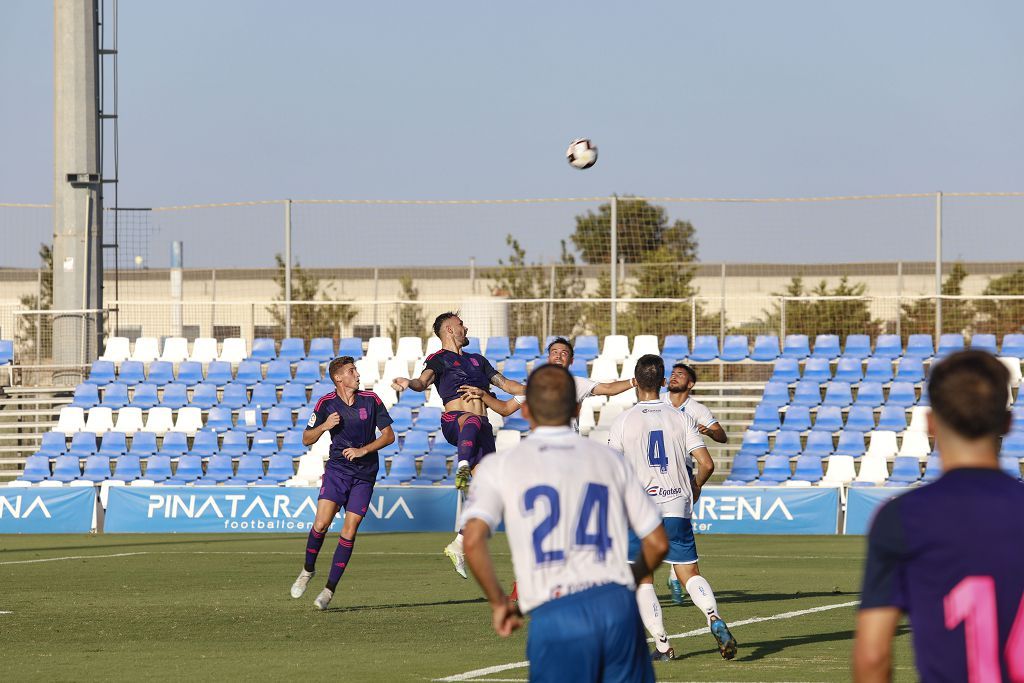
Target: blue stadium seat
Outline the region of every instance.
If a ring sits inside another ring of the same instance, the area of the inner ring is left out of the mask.
[[[485,356],[493,365],[502,361],[510,357],[509,340],[507,336],[493,336],[487,339]]]
[[[816,381],[819,383],[824,383],[830,381],[832,377],[829,360],[822,358],[812,358],[806,360],[803,373],[803,379]]]
[[[721,360],[728,362],[737,362],[747,359],[749,352],[749,342],[746,335],[729,335],[724,339],[721,355]]]
[[[529,361],[536,359],[541,355],[537,336],[521,336],[516,338],[512,357],[518,359]]]
[[[521,358],[511,358],[506,361],[501,373],[508,379],[520,382],[525,383],[528,375],[527,368],[527,361]]]
[[[581,358],[574,357],[569,369],[571,375],[586,378],[590,375],[589,374],[586,361]],[[670,366],[666,366],[666,370],[670,370]]]
[[[829,406],[846,407],[852,403],[852,392],[850,383],[834,380],[827,385],[825,397],[822,405]]]
[[[825,431],[812,431],[809,435],[805,446],[801,455],[812,455],[819,458],[826,457],[831,454],[834,446],[831,432]]]
[[[917,402],[917,405],[924,406],[930,406],[930,399],[929,399],[927,383],[925,383],[922,387],[921,395]]]
[[[924,474],[922,478],[923,483],[929,483],[939,478],[942,474],[942,469],[941,460],[937,453],[933,453],[927,458]]]
[[[240,362],[235,377],[234,382],[244,386],[251,386],[261,382],[263,378],[262,367],[259,362],[251,359],[247,359]]]
[[[504,419],[503,429],[515,430],[524,433],[529,431],[530,427],[526,419],[522,416],[520,411]]]
[[[52,431],[42,433],[42,437],[40,447],[36,454],[48,456],[50,458],[66,453],[67,446],[65,433],[61,432]]]
[[[781,424],[779,414],[778,407],[765,403],[761,403],[756,407],[753,421],[750,428],[756,432],[773,432],[779,429]]]
[[[286,361],[290,363],[296,363],[305,358],[306,352],[304,339],[292,337],[283,339],[281,343],[278,359]]]
[[[855,458],[859,458],[863,456],[865,451],[865,433],[847,428],[841,432],[838,443],[834,451],[835,454],[842,455],[849,455]]]
[[[719,352],[718,337],[713,335],[698,335],[695,340],[688,359],[692,362],[709,362],[718,358]]]
[[[231,363],[226,361],[213,361],[207,366],[206,382],[214,385],[220,388],[233,380]]]
[[[911,334],[909,338],[904,356],[907,358],[926,359],[934,356],[934,348],[933,339],[931,334]]]
[[[332,381],[328,379],[323,379],[314,384],[310,394],[312,403],[314,403],[322,397],[329,393],[336,391],[336,389]],[[423,401],[423,393],[410,391],[411,392],[402,392],[415,394],[421,397],[421,405]]]
[[[77,407],[87,410],[92,407],[99,404],[98,386],[94,384],[83,383],[78,385],[75,389],[71,405]]]
[[[862,360],[872,355],[870,337],[865,334],[851,334],[846,336],[846,341],[842,357]]]
[[[856,405],[864,405],[872,407],[879,407],[884,403],[882,384],[878,382],[865,381],[860,383],[857,394]]]
[[[448,475],[447,464],[447,459],[442,455],[429,454],[423,457],[421,464],[420,480],[430,483],[436,483],[446,479]]]
[[[353,337],[340,338],[337,357],[346,356],[350,356],[357,360],[361,359],[364,355],[363,348],[363,342],[361,338]]]
[[[129,454],[142,458],[149,457],[157,452],[156,435],[151,432],[136,432],[132,437],[132,441]]]
[[[336,357],[335,352],[333,339],[326,337],[320,337],[311,339],[307,359],[319,363],[327,363]]]
[[[799,378],[799,362],[795,359],[791,359],[779,358],[774,363],[773,372],[770,378],[771,382],[795,383]]]
[[[939,357],[943,357],[950,354],[965,349],[965,344],[964,339],[962,334],[947,334],[940,335],[938,346],[935,354]],[[994,335],[992,335],[992,340],[994,345]]]
[[[167,407],[173,410],[183,407],[188,404],[187,387],[183,384],[174,382],[166,385],[163,389],[163,393],[159,405]]]
[[[755,480],[759,476],[758,467],[758,458],[754,455],[750,455],[738,454],[733,460],[731,470],[723,484],[727,486],[745,485]]]
[[[220,403],[219,405],[234,410],[238,410],[248,403],[248,394],[246,385],[238,382],[233,382],[224,386]]]
[[[812,357],[815,358],[821,358],[830,360],[838,358],[841,354],[839,336],[832,334],[820,334],[816,336]]]
[[[782,455],[788,457],[794,457],[799,454],[802,449],[801,439],[799,433],[795,432],[780,432],[776,435],[774,444],[769,455]]]
[[[47,479],[51,476],[49,459],[46,455],[35,454],[26,458],[24,469],[18,480],[24,482],[36,483]]]
[[[838,360],[834,380],[847,382],[851,384],[859,383],[863,379],[862,360],[857,358],[842,357]]]
[[[56,457],[53,472],[49,479],[53,481],[58,481],[66,483],[75,480],[81,476],[80,461],[79,456],[69,454]]]
[[[97,451],[97,437],[94,432],[82,432],[74,433],[68,453],[77,457],[82,458],[95,454]]]
[[[984,351],[995,355],[997,351],[996,335],[985,333],[979,333],[972,336],[970,344],[970,349]]]
[[[410,430],[405,435],[400,453],[404,455],[411,455],[415,457],[419,457],[427,454],[430,450],[427,433],[422,431]]]
[[[254,454],[263,457],[269,457],[278,451],[277,433],[269,430],[259,430],[254,434],[252,445],[249,451],[250,454]]]
[[[137,407],[145,411],[159,404],[158,389],[156,385],[148,383],[142,383],[135,386],[132,399],[129,404],[130,406]]]
[[[407,407],[411,409],[416,409],[424,405],[426,400],[424,393],[411,390],[405,390],[400,394],[399,399],[396,405]]]
[[[114,473],[111,477],[112,480],[129,482],[138,479],[142,478],[141,463],[139,456],[128,454],[120,457],[116,460]]]
[[[896,381],[903,381],[917,383],[923,382],[925,377],[923,363],[923,361],[919,358],[906,357],[901,360],[895,377]]]
[[[1000,355],[1009,357],[1024,358],[1024,334],[1015,333],[1004,335],[1001,348]]]
[[[480,338],[476,337],[469,337],[467,346],[463,348],[464,353],[473,353],[481,355],[481,342]]]
[[[313,412],[315,405],[308,405],[298,409],[294,422],[298,429],[305,429],[309,419]]]
[[[885,485],[891,487],[905,487],[915,485],[921,478],[921,474],[920,462],[916,457],[908,456],[897,456],[893,462],[893,469],[891,474]]]
[[[163,386],[171,382],[175,381],[173,370],[173,363],[158,360],[151,363],[149,367],[149,372],[146,381],[159,386]]]
[[[771,381],[766,384],[761,403],[771,405],[777,407],[788,404],[790,400],[788,383]]]
[[[812,484],[816,484],[821,480],[823,475],[821,458],[817,456],[804,454],[797,458],[795,470],[792,477],[792,481],[804,481]]]
[[[279,451],[279,455],[295,458],[303,455],[310,449],[302,444],[302,435],[303,429],[293,429],[285,432]]]
[[[165,455],[169,457],[178,457],[188,452],[188,446],[186,436],[183,432],[167,432],[163,437],[159,452],[160,455]]]
[[[891,382],[893,378],[893,368],[891,360],[882,358],[868,358],[867,363],[866,370],[864,374],[864,379],[868,381],[887,383]]]
[[[874,410],[872,406],[862,405],[853,405],[848,412],[845,428],[850,430],[867,432],[875,429]]]
[[[400,439],[396,438],[396,440],[391,444],[379,450],[377,455],[381,458],[392,458],[400,452]],[[383,474],[379,472],[379,477],[383,476]]]
[[[768,436],[765,431],[748,429],[744,435],[739,454],[744,455],[758,457],[764,455],[768,450]]]
[[[113,362],[101,360],[93,361],[88,377],[84,382],[88,384],[100,385],[109,383],[115,381],[115,367]]]
[[[215,384],[204,382],[199,384],[195,385],[189,405],[200,408],[202,410],[208,410],[218,404],[217,388]]]
[[[1024,458],[1024,431],[1018,431],[1014,430],[1002,438],[1001,454],[1007,456],[1012,456],[1018,458]]]
[[[0,365],[5,365],[13,362],[14,356],[14,341],[9,339],[0,340]]]
[[[788,408],[784,415],[784,420],[781,429],[784,431],[792,431],[801,432],[809,430],[811,426],[810,412],[808,406],[801,406],[793,405]]]
[[[895,405],[886,405],[882,407],[877,428],[881,430],[887,430],[897,432],[903,432],[907,427],[907,422],[905,410],[903,406]]]
[[[171,460],[170,456],[157,454],[149,457],[146,462],[146,470],[144,474],[145,479],[152,480],[158,483],[166,481],[172,476],[171,467]]]
[[[1000,469],[1007,474],[1018,480],[1021,479],[1020,461],[1016,457],[1008,456],[1000,456],[999,461]]]
[[[145,381],[144,364],[138,361],[132,361],[128,360],[121,363],[118,373],[118,381],[128,385],[134,385]]]
[[[790,458],[786,455],[777,455],[773,453],[766,458],[763,472],[757,483],[767,485],[776,485],[789,479],[792,474],[790,466]]]
[[[412,414],[411,410],[408,406],[396,405],[389,410],[390,417],[392,418],[392,427],[396,434],[400,434],[411,429],[412,423]]]
[[[210,429],[204,429],[197,431],[190,452],[188,453],[202,457],[209,457],[218,453],[219,449],[218,437],[216,432]]]
[[[295,475],[294,462],[290,455],[278,453],[270,457],[268,463],[267,471],[263,479],[268,482],[279,484],[289,479]]]
[[[303,360],[298,363],[296,369],[293,381],[302,383],[304,385],[313,385],[320,381],[322,376],[319,361],[311,360]]]
[[[181,485],[194,482],[203,475],[201,457],[187,454],[179,456],[176,470],[171,478],[165,482],[170,485]]]
[[[822,406],[818,409],[812,431],[821,431],[829,433],[840,431],[843,427],[842,414],[842,409],[836,406]]]
[[[909,382],[895,382],[890,386],[889,396],[886,405],[898,406],[901,408],[908,408],[916,404],[916,394],[914,384]]]
[[[809,340],[807,335],[800,334],[786,335],[783,346],[782,356],[788,358],[793,358],[801,360],[810,356]]]
[[[901,338],[897,335],[888,334],[878,335],[874,352],[872,353],[872,357],[887,359],[892,360],[901,356],[903,352]]]
[[[305,384],[299,381],[292,381],[284,385],[279,405],[284,406],[290,409],[297,409],[307,404],[307,400]]]
[[[376,482],[380,485],[398,485],[412,480],[416,477],[415,458],[413,455],[408,455],[403,453],[395,456],[392,460],[390,470],[386,476]]]
[[[675,361],[683,360],[689,356],[689,341],[687,335],[665,335],[664,344],[662,351],[662,355],[667,365]],[[597,348],[597,337],[590,337],[593,341],[593,349],[594,355],[584,360],[591,360],[598,355]],[[580,340],[584,337],[577,337],[577,346]],[[577,349],[576,357],[581,357]]]
[[[248,359],[260,363],[269,362],[277,357],[276,348],[274,340],[270,338],[254,338],[252,348]]]
[[[204,381],[204,378],[201,363],[194,361],[183,361],[178,367],[177,382],[184,384],[190,387]],[[211,361],[210,374],[214,374],[214,368],[212,367],[214,363],[222,363],[227,366],[228,374],[228,379],[223,382],[230,381],[230,364],[222,361]]]
[[[752,360],[762,362],[770,362],[776,360],[781,355],[779,339],[776,335],[757,335],[755,339],[753,350],[750,357]]]
[[[289,361],[282,359],[278,359],[269,362],[267,365],[266,375],[264,381],[277,385],[282,385],[292,380],[291,366]]]
[[[807,379],[801,379],[796,385],[792,405],[799,405],[811,407],[819,405],[821,402],[820,384],[816,381]]]
[[[429,406],[423,406],[418,412],[413,424],[413,429],[433,433],[440,429],[440,420],[442,409],[437,407]]]
[[[230,407],[223,405],[213,406],[209,411],[205,424],[206,428],[219,432],[226,431],[233,428],[232,411]]]
[[[121,432],[109,431],[102,436],[98,454],[105,455],[109,457],[116,458],[128,451],[125,433]]]
[[[233,456],[239,456],[248,451],[248,436],[246,432],[237,430],[230,430],[223,433],[223,441],[220,451]]]
[[[278,433],[286,432],[291,430],[295,427],[292,417],[292,409],[284,405],[279,405],[270,408],[266,423],[266,429]]]
[[[207,465],[206,472],[201,479],[206,482],[215,484],[226,480],[232,477],[234,473],[233,461],[231,456],[220,454],[210,456]]]

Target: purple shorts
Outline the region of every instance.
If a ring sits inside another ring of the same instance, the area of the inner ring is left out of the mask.
[[[325,470],[318,499],[325,499],[336,503],[347,511],[364,517],[368,509],[374,487],[374,482],[358,479],[347,473],[343,473],[333,469],[328,465]]]
[[[472,453],[469,459],[469,466],[474,469],[483,457],[495,452],[495,439],[492,427],[486,416],[477,416],[481,421],[482,425],[477,434],[476,442],[472,449]],[[467,413],[464,411],[449,411],[443,413],[441,417],[441,431],[448,443],[459,448],[461,457],[463,450],[460,446],[459,433],[459,417]]]

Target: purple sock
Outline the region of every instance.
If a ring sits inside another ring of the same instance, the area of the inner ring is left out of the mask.
[[[304,563],[304,569],[309,572],[314,571],[316,561],[325,538],[326,532],[320,533],[311,528],[307,542]]]
[[[350,560],[352,553],[355,539],[351,540],[339,536],[339,541],[332,560],[332,565],[326,586],[329,590],[334,591],[344,572]]]
[[[460,462],[464,461],[468,463],[472,469],[474,465],[478,449],[478,435],[482,426],[482,422],[480,417],[473,415],[466,419],[458,434],[458,453],[457,460]]]

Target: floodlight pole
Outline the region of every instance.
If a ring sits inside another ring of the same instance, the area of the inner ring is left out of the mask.
[[[292,200],[288,199],[284,201],[285,207],[285,306],[286,310],[285,323],[285,337],[289,339],[292,335],[291,332],[292,274],[292,226],[291,222],[292,212]]]
[[[935,312],[935,339],[938,340],[942,333],[942,300],[941,296],[942,290],[942,220],[943,198],[942,192],[936,192],[936,201],[935,240],[936,253],[935,251],[935,293],[936,297]]]
[[[610,199],[610,294],[611,300],[610,323],[610,330],[612,335],[617,334],[617,291],[618,287],[617,276],[617,263],[618,259],[617,248],[617,196],[613,195]]]

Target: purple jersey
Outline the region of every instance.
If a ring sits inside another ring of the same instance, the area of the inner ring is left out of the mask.
[[[953,469],[935,482],[890,500],[876,514],[869,536],[861,608],[895,607],[909,614],[917,666],[921,681],[1018,680],[1009,673],[1024,674],[1024,485],[995,469]]]
[[[378,471],[378,458],[376,453],[371,453],[351,461],[344,458],[342,454],[343,450],[349,448],[361,448],[377,438],[376,432],[390,426],[393,422],[381,400],[374,392],[360,391],[356,393],[354,404],[350,406],[337,396],[337,392],[330,392],[319,399],[305,428],[310,429],[324,423],[329,414],[336,412],[341,418],[339,424],[330,430],[331,440],[329,459],[343,472],[367,481],[375,481]]]
[[[459,354],[443,348],[427,357],[425,367],[433,371],[435,385],[444,404],[461,397],[457,389],[464,385],[472,386],[485,390],[489,390],[492,378],[497,372],[485,357],[479,354],[471,353]]]

